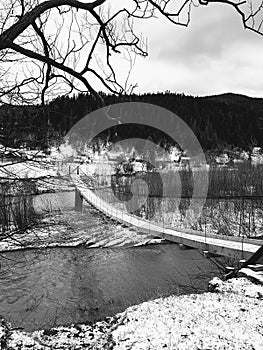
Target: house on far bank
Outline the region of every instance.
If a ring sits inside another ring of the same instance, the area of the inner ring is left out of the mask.
[[[227,153],[224,153],[216,157],[215,158],[216,163],[220,165],[226,165],[228,162],[229,164],[230,158]]]
[[[262,148],[260,147],[253,147],[252,152],[252,154],[261,154],[262,152]]]
[[[182,156],[180,160],[181,167],[182,166],[188,168],[190,168],[190,164],[191,158],[187,156]]]
[[[174,162],[179,163],[181,159],[182,153],[177,147],[171,147],[170,150],[169,155],[170,153],[170,161]]]
[[[251,156],[251,163],[254,165],[263,164],[263,157],[262,148],[260,147],[255,147],[252,149]]]
[[[240,154],[240,158],[243,160],[245,160],[245,161],[249,159],[249,152],[243,150]]]

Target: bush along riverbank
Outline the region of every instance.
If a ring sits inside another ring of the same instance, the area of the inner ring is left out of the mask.
[[[0,339],[1,349],[17,350],[30,349],[38,350],[53,349],[94,349],[139,349],[147,349],[210,350],[236,349],[234,350],[263,350],[263,286],[254,284],[245,278],[236,278],[224,282],[215,277],[209,284],[209,291],[205,293],[167,297],[154,300],[130,307],[124,312],[100,322],[90,325],[73,325],[66,327],[58,327],[48,330],[42,330],[29,333],[14,329],[2,318],[0,329]]]

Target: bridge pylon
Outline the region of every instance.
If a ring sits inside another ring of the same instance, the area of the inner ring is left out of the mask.
[[[75,210],[77,211],[81,211],[82,213],[83,209],[83,199],[82,195],[81,195],[79,190],[76,187],[75,190]]]

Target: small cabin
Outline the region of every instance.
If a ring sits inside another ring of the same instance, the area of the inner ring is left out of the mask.
[[[252,154],[253,154],[257,155],[262,153],[262,148],[260,147],[254,147],[252,150]]]

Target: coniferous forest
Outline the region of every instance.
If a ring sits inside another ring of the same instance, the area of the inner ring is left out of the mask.
[[[176,114],[190,126],[199,140],[204,150],[212,150],[219,151],[226,147],[248,150],[255,146],[263,146],[263,99],[233,94],[226,94],[203,97],[196,97],[168,92],[161,93],[151,93],[118,97],[117,96],[102,94],[106,105],[129,101],[144,102],[161,106]],[[44,149],[51,145],[56,145],[75,123],[89,113],[99,108],[98,102],[90,95],[86,94],[58,97],[46,106],[0,106],[0,120],[1,126],[0,143],[6,146]],[[133,130],[137,137],[146,138],[149,133],[149,127],[145,126],[138,136],[138,130]],[[125,138],[125,128],[120,128],[108,137],[114,137]],[[158,130],[150,134],[156,143],[165,136],[159,134]],[[169,144],[169,139],[163,141]],[[128,133],[132,133],[130,127]]]

